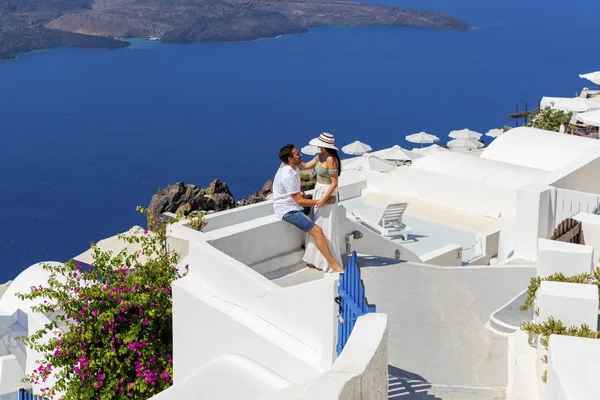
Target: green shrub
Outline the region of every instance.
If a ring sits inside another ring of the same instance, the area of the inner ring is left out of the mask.
[[[540,344],[544,346],[547,351],[548,347],[548,343],[550,335],[554,334],[587,338],[598,339],[600,336],[600,332],[590,329],[590,327],[585,324],[579,327],[575,326],[566,327],[562,321],[550,317],[547,321],[541,323],[529,322],[521,324],[521,329],[530,335],[539,336],[540,338]],[[545,370],[542,376],[542,381],[546,384],[547,372]],[[549,362],[546,355],[541,359],[545,363]]]
[[[562,111],[549,108],[544,108],[546,109],[541,110],[536,113],[531,114],[528,119],[526,126],[541,129],[558,132],[562,123],[568,124],[572,117],[572,113],[566,113]]]

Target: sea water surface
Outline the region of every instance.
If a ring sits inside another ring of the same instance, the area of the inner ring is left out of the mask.
[[[468,127],[482,132],[511,123],[502,118],[515,110],[515,104],[534,106],[543,95],[572,96],[586,84],[577,74],[599,69],[600,1],[518,0],[383,0],[378,3],[443,12],[462,17],[476,28],[469,33],[396,27],[316,29],[307,34],[243,43],[200,43],[176,46],[137,40],[130,49],[108,50],[61,48],[26,54],[0,65],[0,281],[11,279],[32,263],[48,260],[64,261],[86,250],[90,243],[146,222],[134,211],[136,205],[147,205],[158,188],[179,181],[206,186],[215,176],[227,182],[236,198],[247,196],[272,177],[278,164],[277,150],[290,141],[300,146],[323,131],[333,132],[340,146],[359,139],[378,149],[396,144],[412,147],[403,136],[424,130],[446,139],[448,131]]]

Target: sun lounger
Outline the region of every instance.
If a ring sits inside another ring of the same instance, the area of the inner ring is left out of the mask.
[[[388,237],[402,237],[404,241],[408,239],[408,233],[412,232],[411,228],[405,225],[402,221],[402,217],[409,203],[396,203],[394,204],[389,204],[383,211],[379,209],[366,209],[356,210],[352,213],[356,219],[360,221],[364,225],[382,235]]]

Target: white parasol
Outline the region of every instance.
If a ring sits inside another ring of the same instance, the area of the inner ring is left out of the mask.
[[[370,152],[372,149],[372,147],[366,144],[359,141],[354,142],[343,147],[342,146],[342,151],[347,154],[354,155],[362,155],[362,154]]]
[[[319,153],[319,148],[315,146],[311,145],[306,145],[308,146],[304,146],[301,150],[301,153],[308,155],[315,155]]]
[[[580,74],[579,77],[585,79],[586,79],[598,85],[600,85],[600,71],[595,71],[597,72],[593,72],[585,74]]]
[[[380,150],[372,153],[373,155],[385,160],[406,161],[411,161],[417,158],[423,157],[419,154],[405,149],[398,145],[395,145],[390,148]]]
[[[469,139],[478,140],[483,136],[479,133],[468,129],[463,129],[461,130],[454,130],[449,133],[449,137],[450,137],[454,139]]]
[[[421,146],[424,144],[430,144],[435,143],[439,141],[439,139],[437,136],[423,132],[419,132],[419,133],[408,135],[406,136],[406,140],[409,142],[413,143],[417,143],[421,144]]]
[[[504,130],[502,129],[490,129],[485,135],[489,137],[496,138],[504,133]]]
[[[386,172],[396,168],[396,164],[394,162],[382,159],[376,156],[371,153],[366,153],[361,156],[348,160],[348,162],[344,164],[344,169],[371,170],[371,171]]]
[[[451,148],[457,148],[474,149],[478,149],[484,146],[482,143],[472,139],[455,139],[448,142],[448,146]]]

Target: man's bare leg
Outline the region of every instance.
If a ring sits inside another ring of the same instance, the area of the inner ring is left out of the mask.
[[[318,249],[322,254],[331,266],[333,272],[343,272],[344,270],[342,266],[335,260],[329,248],[324,234],[321,227],[316,224],[309,232],[312,236]]]

